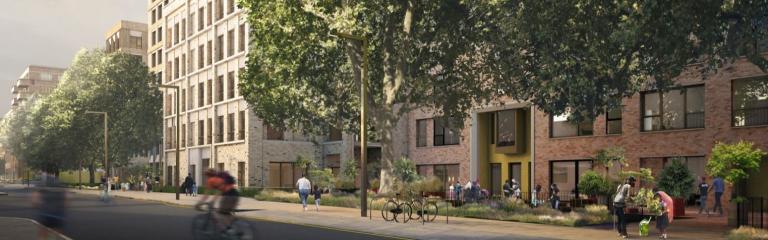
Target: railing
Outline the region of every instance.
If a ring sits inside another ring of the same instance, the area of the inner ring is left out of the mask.
[[[761,197],[749,197],[745,199],[747,200],[737,203],[737,226],[748,226],[756,228],[763,228],[768,229],[768,219],[766,219],[768,213],[766,207],[768,207],[768,199]]]

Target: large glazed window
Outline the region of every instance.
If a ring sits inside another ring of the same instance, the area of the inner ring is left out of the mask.
[[[417,147],[422,147],[427,146],[427,119],[420,119],[422,120],[417,120]]]
[[[497,139],[496,144],[500,147],[507,146],[511,146],[515,145],[516,114],[516,110],[504,110],[496,113],[497,119],[496,123],[497,125]]]
[[[665,92],[647,92],[642,94],[642,119],[643,131],[652,131],[695,128],[704,128],[704,85],[698,85],[680,88],[672,89]]]
[[[439,117],[434,119],[434,142],[433,146],[454,145],[458,145],[460,137],[460,128],[454,126],[456,120],[451,117]]]
[[[559,137],[582,136],[588,136],[593,135],[593,121],[585,121],[577,122],[569,119],[571,113],[566,113],[564,114],[550,117],[550,133],[553,138]]]
[[[733,126],[745,126],[768,125],[768,77],[763,77],[759,78],[734,80],[732,90],[732,122]]]

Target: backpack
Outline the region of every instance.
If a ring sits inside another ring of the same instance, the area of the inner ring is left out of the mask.
[[[227,172],[220,172],[217,176],[223,179],[225,184],[235,184],[235,178],[232,176]]]

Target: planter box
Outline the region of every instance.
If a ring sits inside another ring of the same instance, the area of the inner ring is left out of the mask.
[[[683,198],[673,198],[673,202],[674,206],[673,212],[675,217],[680,216],[684,216],[685,214],[685,199]]]

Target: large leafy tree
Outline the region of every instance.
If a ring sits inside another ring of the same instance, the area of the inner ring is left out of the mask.
[[[241,0],[240,5],[246,10],[251,29],[247,68],[241,77],[240,88],[256,115],[272,126],[299,129],[313,133],[326,133],[331,126],[353,132],[358,129],[360,84],[362,72],[363,50],[369,53],[369,76],[370,84],[367,102],[373,132],[382,143],[381,192],[389,191],[392,181],[392,162],[398,158],[391,140],[399,117],[414,107],[428,107],[461,120],[472,105],[486,102],[498,94],[488,83],[487,78],[500,74],[497,69],[488,68],[483,62],[495,55],[498,46],[491,44],[494,36],[497,2],[476,0],[456,1],[426,1],[418,0],[396,1],[278,1]],[[367,37],[370,43],[367,49],[362,49],[362,42],[336,37],[335,31]]]
[[[494,78],[497,87],[519,100],[529,100],[546,113],[561,114],[569,108],[575,118],[592,118],[619,104],[621,98],[631,96],[643,87],[662,89],[671,85],[671,80],[687,68],[698,68],[705,77],[710,73],[740,57],[745,57],[764,71],[768,69],[768,61],[763,53],[767,50],[768,24],[768,0],[701,0],[697,1],[585,0],[502,0],[506,14],[502,19],[499,44],[505,46],[498,56],[487,63],[504,70],[504,74]]]
[[[53,172],[86,166],[92,171],[103,163],[103,118],[93,115],[85,114],[85,111],[106,111],[109,115],[109,158],[114,166],[125,166],[132,156],[152,148],[160,142],[161,115],[160,110],[161,100],[160,93],[152,84],[153,78],[139,58],[123,53],[107,54],[101,50],[84,50],[79,53],[63,76],[57,88],[49,96],[36,98],[15,111],[5,125],[4,131],[7,143],[14,154],[33,168]]]

